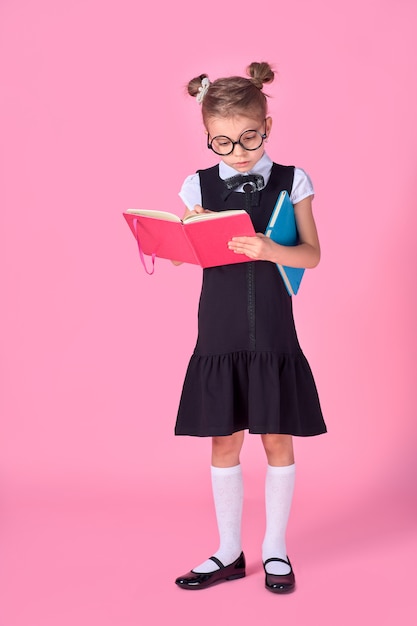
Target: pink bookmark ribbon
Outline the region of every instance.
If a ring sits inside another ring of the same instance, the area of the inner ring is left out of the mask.
[[[136,240],[138,245],[139,255],[143,266],[145,270],[148,275],[152,275],[154,272],[155,259],[156,255],[155,253],[152,253],[151,257],[152,267],[151,271],[149,271],[146,265],[146,264],[143,252],[140,245],[137,229],[137,222],[138,222],[137,218],[134,218],[133,221],[134,231],[135,229]]]

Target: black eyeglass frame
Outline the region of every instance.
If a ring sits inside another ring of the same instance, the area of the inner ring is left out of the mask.
[[[209,133],[207,136],[207,148],[212,150],[216,154],[220,156],[227,156],[233,153],[235,145],[239,144],[243,149],[249,151],[253,151],[257,150],[262,146],[264,141],[267,137],[266,128],[266,119],[264,120],[265,126],[265,130],[263,134],[258,130],[252,129],[248,129],[242,132],[239,137],[237,141],[234,141],[228,137],[223,135],[220,135],[213,137],[210,142],[210,139]],[[255,148],[248,148],[244,146],[241,142],[242,136],[249,132],[254,132],[258,134],[261,139],[261,143]],[[215,139],[218,139],[222,137],[226,139],[231,142],[232,146],[229,152],[225,153],[219,153],[213,148],[212,143]]]

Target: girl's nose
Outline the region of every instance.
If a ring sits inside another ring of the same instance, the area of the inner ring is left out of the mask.
[[[234,147],[234,153],[240,155],[246,152],[245,148],[238,143],[236,143]]]

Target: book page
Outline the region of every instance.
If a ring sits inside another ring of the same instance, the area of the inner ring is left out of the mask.
[[[149,217],[162,220],[169,221],[180,222],[182,221],[180,217],[172,213],[161,211],[156,210],[136,209],[127,209],[126,213],[134,215],[139,215],[145,217]]]
[[[245,213],[245,210],[226,210],[226,211],[203,213],[195,215],[191,215],[186,217],[183,221],[185,223],[201,221],[205,220],[222,218]]]

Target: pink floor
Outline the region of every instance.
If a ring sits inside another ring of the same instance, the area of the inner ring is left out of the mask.
[[[406,498],[383,494],[363,503],[335,498],[334,515],[329,515],[329,501],[322,508],[318,502],[295,499],[289,541],[298,585],[295,594],[283,597],[273,595],[264,589],[258,550],[263,526],[262,502],[249,493],[244,512],[244,546],[248,563],[247,578],[194,593],[180,590],[172,583],[176,576],[183,573],[210,551],[213,544],[214,525],[208,494],[197,494],[193,503],[182,494],[178,499],[160,490],[155,501],[137,491],[116,492],[110,489],[30,488],[5,486],[1,509],[0,626],[123,626],[163,624],[290,624],[330,626],[362,624],[414,626],[417,622],[416,582],[417,518]]]

